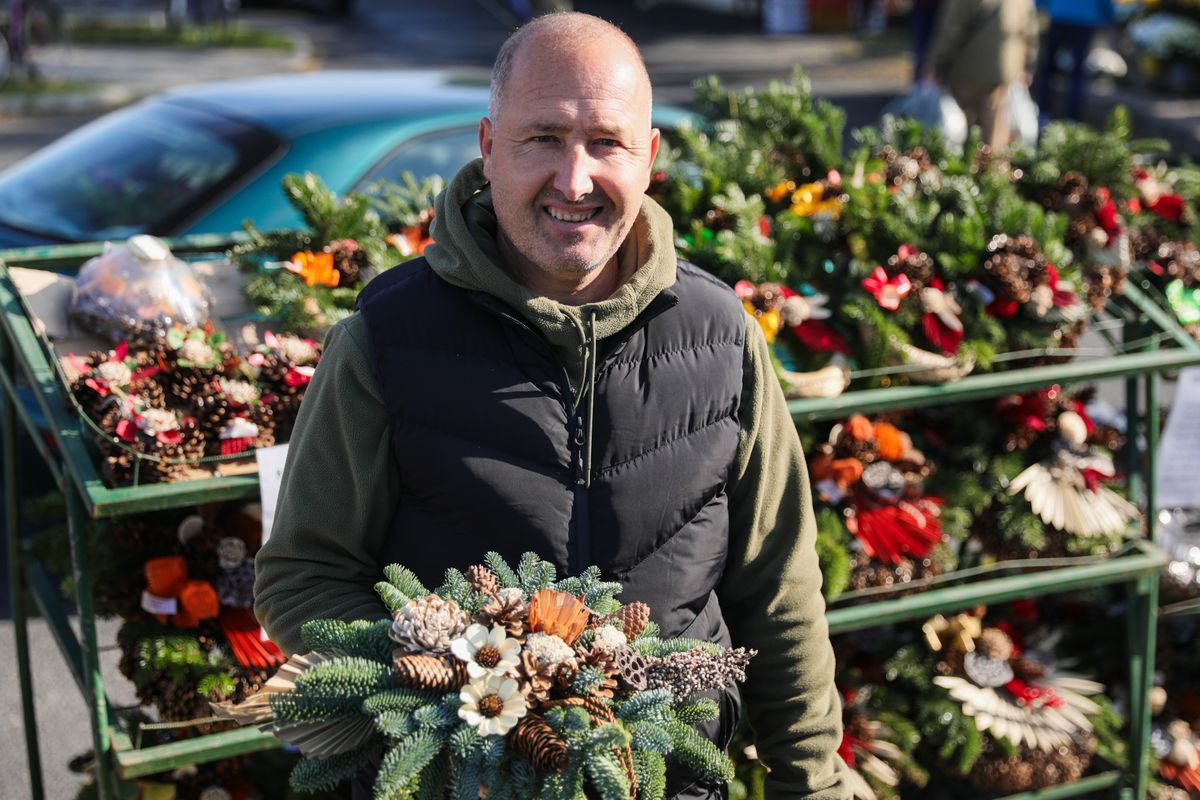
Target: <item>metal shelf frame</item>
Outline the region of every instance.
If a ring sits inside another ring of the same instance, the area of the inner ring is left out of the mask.
[[[274,736],[245,728],[140,749],[120,724],[107,700],[99,667],[87,539],[103,535],[105,521],[137,513],[257,497],[259,481],[252,475],[113,489],[103,486],[84,434],[58,380],[52,348],[34,329],[28,310],[9,277],[8,265],[70,271],[100,250],[96,244],[0,252],[0,432],[6,478],[5,515],[15,638],[33,799],[43,798],[26,625],[29,595],[45,616],[87,702],[96,761],[96,781],[102,798],[127,796],[131,779],[171,768],[279,746]],[[1105,560],[1015,575],[988,578],[862,605],[831,608],[826,615],[832,632],[839,633],[923,618],[931,614],[1023,597],[1070,592],[1105,585],[1124,585],[1127,593],[1127,634],[1130,656],[1130,735],[1131,769],[1105,771],[1064,786],[1011,796],[1008,800],[1050,799],[1115,789],[1124,800],[1144,797],[1149,751],[1149,710],[1144,700],[1150,687],[1153,662],[1158,576],[1167,559],[1143,541],[1133,551]],[[1145,452],[1130,455],[1131,490],[1145,493],[1152,520],[1154,459],[1157,431],[1158,372],[1200,363],[1200,347],[1174,320],[1133,285],[1125,294],[1126,335],[1132,340],[1148,329],[1168,334],[1169,349],[1124,354],[1108,359],[969,376],[955,383],[937,386],[910,386],[851,392],[831,400],[795,400],[788,407],[797,421],[839,418],[848,414],[967,401],[1065,383],[1123,377],[1127,379],[1131,443],[1139,440],[1132,426],[1140,425]],[[76,637],[67,622],[60,597],[40,565],[26,554],[21,535],[20,484],[15,441],[20,430],[28,431],[67,503],[69,545],[77,591],[80,635]],[[175,253],[210,252],[228,247],[231,237],[205,236],[171,242]]]

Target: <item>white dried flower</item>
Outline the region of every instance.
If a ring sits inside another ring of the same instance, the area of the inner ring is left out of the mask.
[[[294,336],[286,335],[278,338],[279,351],[283,358],[297,365],[303,365],[310,364],[316,361],[318,357],[318,352],[312,341]]]
[[[469,683],[462,689],[459,696],[462,703],[457,715],[483,735],[505,735],[527,711],[527,705],[516,680],[499,676],[490,676],[483,679]]]
[[[110,386],[120,387],[128,385],[132,378],[132,372],[128,366],[123,362],[119,361],[107,361],[102,363],[97,367],[97,371],[100,377]]]
[[[468,673],[471,679],[477,679],[490,675],[502,676],[519,663],[520,645],[517,639],[507,637],[505,627],[495,626],[490,629],[480,624],[471,624],[461,636],[450,641],[450,652],[459,659],[467,663]]]
[[[236,405],[248,406],[259,399],[260,395],[259,390],[252,384],[244,381],[223,379],[219,382],[222,390],[228,400]]]
[[[593,641],[593,647],[598,650],[606,652],[612,652],[628,643],[627,638],[623,632],[611,625],[604,625],[596,628]]]
[[[546,665],[557,664],[574,659],[574,650],[558,636],[544,633],[533,633],[528,636],[525,643],[525,649],[539,664]]]
[[[168,410],[151,408],[142,411],[138,419],[138,427],[151,436],[168,431],[177,430],[179,426],[178,418],[174,412]]]
[[[453,600],[445,600],[434,594],[424,598],[415,598],[395,611],[393,622],[389,630],[389,636],[409,652],[447,653],[452,640],[462,635],[470,623],[468,617]]]
[[[206,364],[210,362],[214,359],[215,353],[214,349],[207,343],[202,340],[189,338],[180,346],[177,352],[178,357],[196,364]]]

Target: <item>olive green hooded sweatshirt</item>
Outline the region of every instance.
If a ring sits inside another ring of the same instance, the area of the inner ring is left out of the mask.
[[[718,594],[735,645],[758,649],[742,691],[760,757],[770,767],[769,798],[848,799],[835,751],[841,739],[841,715],[815,549],[815,525],[803,452],[772,367],[760,326],[748,314],[738,458],[731,471],[729,559]],[[313,618],[376,619],[388,614],[372,588],[384,567],[377,561],[399,496],[399,478],[391,452],[389,425],[364,319],[358,313],[332,327],[293,433],[271,536],[257,556],[256,613],[273,641],[289,654],[303,648],[299,626]],[[674,284],[676,266],[671,218],[647,197],[632,231],[618,254],[622,284],[609,299],[577,308],[535,295],[514,280],[495,246],[496,222],[480,160],[463,169],[438,199],[427,260],[438,275],[458,287],[485,291],[502,300],[543,333],[558,352],[577,390],[588,367],[583,318],[595,312],[595,337],[600,340],[621,330],[663,289]]]

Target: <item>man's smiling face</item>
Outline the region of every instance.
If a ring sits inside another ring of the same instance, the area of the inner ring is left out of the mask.
[[[659,143],[659,133],[650,126],[651,90],[639,63],[625,44],[606,37],[565,54],[532,38],[516,53],[496,119],[483,119],[480,134],[485,174],[490,182],[502,253],[519,274],[557,282],[580,281],[611,262],[637,217]]]

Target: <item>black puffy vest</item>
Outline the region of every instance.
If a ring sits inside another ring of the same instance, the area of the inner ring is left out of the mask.
[[[440,584],[446,567],[465,569],[493,549],[513,564],[528,549],[555,563],[560,575],[575,574],[592,563],[623,584],[622,602],[645,601],[666,636],[686,636],[729,644],[729,636],[714,591],[724,571],[729,531],[726,485],[737,449],[746,321],[741,305],[728,287],[692,265],[680,261],[675,285],[662,293],[624,330],[599,342],[592,421],[590,482],[583,475],[587,445],[586,399],[576,412],[566,370],[547,341],[514,310],[486,292],[464,290],[442,280],[422,258],[391,270],[371,281],[358,300],[368,325],[381,388],[391,422],[392,450],[400,475],[400,497],[380,562],[406,564],[430,587]],[[724,694],[722,719],[704,732],[727,745],[738,711],[737,692]],[[695,797],[708,794],[697,785],[688,791]],[[686,780],[672,780],[676,792]]]
[[[513,563],[528,549],[555,563],[561,574],[574,574],[593,563],[626,587],[621,600],[647,602],[666,636],[686,635],[729,643],[713,594],[723,572],[728,542],[726,482],[737,448],[745,330],[744,310],[729,288],[694,266],[681,261],[675,286],[661,293],[625,330],[600,342],[593,415],[591,487],[584,488],[580,473],[586,442],[586,401],[576,412],[565,369],[544,338],[515,311],[487,293],[462,289],[444,281],[421,259],[388,271],[371,282],[358,301],[369,328],[400,478],[400,499],[380,563],[404,563],[430,586],[438,585],[447,566],[465,568],[493,549]]]

